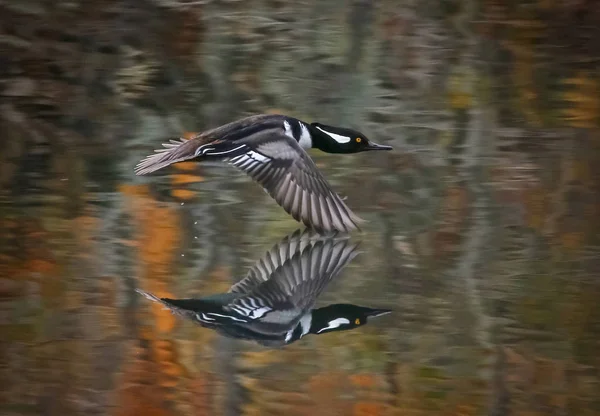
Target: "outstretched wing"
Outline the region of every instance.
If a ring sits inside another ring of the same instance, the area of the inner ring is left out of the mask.
[[[329,236],[324,236],[316,233],[309,229],[297,230],[284,238],[265,253],[250,269],[244,278],[229,289],[229,293],[246,294],[260,284],[268,280],[272,275],[274,271],[292,258],[295,253],[302,252],[306,247],[314,245],[318,241],[328,238],[349,238],[349,236],[336,233]]]
[[[295,219],[314,229],[327,232],[336,230],[346,232],[356,229],[362,220],[351,211],[337,194],[331,188],[312,160],[296,141],[285,134],[283,129],[261,130],[257,146],[249,151],[229,158],[231,163],[246,173],[261,185],[278,204]]]
[[[240,315],[254,319],[261,318],[265,322],[269,322],[272,315],[274,321],[280,322],[286,319],[297,319],[301,314],[312,306],[322,291],[341,270],[358,254],[357,250],[358,244],[353,244],[347,239],[323,238],[297,252],[271,273],[269,279],[260,283],[243,296],[237,298],[223,308],[232,311]]]

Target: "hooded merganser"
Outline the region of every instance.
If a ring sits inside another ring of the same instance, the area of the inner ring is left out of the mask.
[[[245,278],[231,287],[228,292],[197,299],[176,299],[160,298],[139,289],[135,290],[152,301],[160,302],[175,314],[192,320],[201,326],[215,330],[228,337],[255,341],[265,346],[278,347],[295,342],[307,334],[320,334],[333,331],[352,329],[366,324],[369,317],[379,316],[392,312],[387,309],[375,309],[349,304],[334,304],[313,310],[317,298],[331,281],[357,254],[357,244],[350,244],[347,237],[336,235],[324,236],[295,232],[268,251],[249,271]]]
[[[316,148],[329,153],[354,153],[372,150],[392,150],[390,146],[381,145],[371,142],[361,133],[351,129],[330,126],[318,123],[309,124],[297,119],[281,115],[256,115],[239,120],[199,134],[188,140],[181,138],[162,145],[166,148],[157,150],[139,163],[135,169],[137,175],[147,174],[172,164],[188,160],[215,160],[226,161],[241,169],[264,187],[271,197],[297,220],[317,230],[347,232],[358,227],[362,220],[353,213],[333,190],[304,149]]]

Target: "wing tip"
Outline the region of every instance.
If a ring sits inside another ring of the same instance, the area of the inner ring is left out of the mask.
[[[357,231],[361,232],[363,231],[361,227],[364,224],[370,222],[357,216],[350,211],[350,214],[347,219],[340,218],[338,219],[341,223],[342,227],[339,226],[332,222],[329,227],[325,227],[321,224],[309,224],[305,222],[306,226],[311,228],[320,234],[326,233],[331,235],[340,234],[349,234],[353,231]]]
[[[139,176],[145,175],[151,173],[169,165],[175,162],[175,160],[169,160],[170,152],[165,152],[157,153],[149,155],[143,159],[138,163],[134,169],[135,174]]]
[[[354,229],[360,232],[361,232],[364,230],[360,227],[368,223],[369,221],[358,216],[354,214],[352,214],[351,220],[352,220],[354,227]]]
[[[180,138],[177,140],[172,139],[168,142],[162,143],[163,148],[154,150],[154,153],[149,155],[144,158],[135,166],[134,171],[135,175],[140,176],[148,174],[163,168],[177,162],[189,159],[190,155],[185,155],[185,151],[179,155],[175,152],[184,144],[188,142],[188,140],[184,138]]]

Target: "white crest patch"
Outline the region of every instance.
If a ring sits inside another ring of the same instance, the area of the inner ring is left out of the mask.
[[[328,323],[328,326],[319,330],[317,333],[321,333],[323,331],[336,328],[343,324],[349,324],[350,322],[348,319],[344,318],[336,318]]]
[[[340,135],[326,131],[319,127],[316,128],[318,129],[329,136],[337,142],[340,143],[346,143],[350,142],[351,138],[349,137]]]

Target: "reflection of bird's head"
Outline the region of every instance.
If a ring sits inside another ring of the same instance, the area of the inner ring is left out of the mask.
[[[376,309],[349,304],[335,304],[313,310],[313,322],[311,328],[311,333],[320,334],[327,332],[352,329],[363,325],[368,322],[368,318],[372,318],[384,315],[393,311],[386,309]]]

